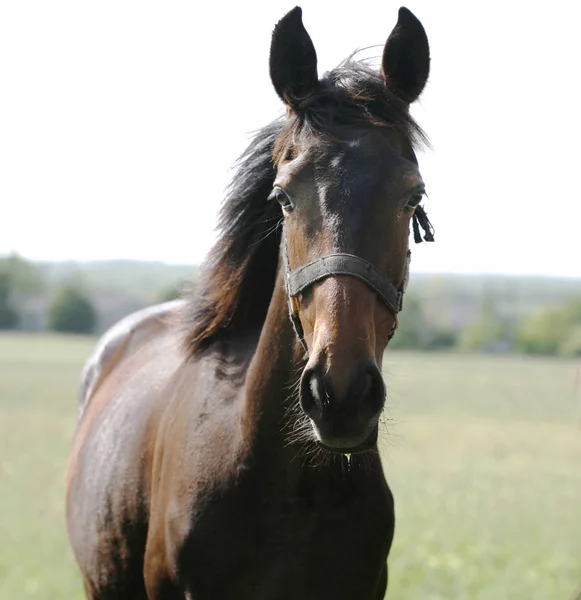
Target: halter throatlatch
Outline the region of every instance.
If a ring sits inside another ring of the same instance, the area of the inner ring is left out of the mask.
[[[392,338],[398,326],[398,313],[403,309],[403,296],[406,290],[409,278],[409,267],[411,259],[411,251],[407,251],[406,262],[402,284],[398,290],[377,268],[367,261],[357,256],[349,254],[332,254],[318,259],[291,271],[287,253],[286,240],[283,227],[282,249],[285,268],[285,283],[288,297],[289,315],[296,334],[306,354],[308,351],[299,314],[300,305],[299,300],[300,294],[316,283],[330,276],[349,276],[357,278],[366,284],[395,316],[394,327],[388,339]],[[430,242],[434,241],[433,228],[423,208],[419,205],[414,212],[413,220],[414,242],[422,243],[419,227],[424,230],[424,240]]]

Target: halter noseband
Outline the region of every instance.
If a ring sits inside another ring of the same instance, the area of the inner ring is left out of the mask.
[[[334,254],[323,257],[309,263],[291,272],[286,249],[286,241],[283,233],[283,250],[285,265],[285,281],[288,298],[289,314],[294,329],[306,354],[308,351],[299,314],[300,306],[298,296],[311,286],[329,276],[352,276],[364,282],[395,315],[395,324],[390,336],[390,340],[398,326],[398,313],[402,310],[403,296],[406,289],[409,276],[409,265],[411,258],[411,251],[407,253],[403,284],[399,290],[370,263],[360,257],[349,254]]]
[[[286,244],[286,237],[283,226],[282,243],[282,248],[285,270],[285,284],[288,297],[289,315],[296,334],[306,354],[308,351],[299,314],[300,305],[298,296],[314,284],[330,276],[350,276],[358,279],[365,283],[394,315],[395,319],[394,326],[388,339],[391,339],[398,327],[398,313],[403,309],[403,296],[407,288],[409,277],[409,267],[411,259],[411,250],[407,251],[404,277],[400,289],[396,288],[393,283],[383,276],[377,268],[364,259],[354,255],[341,253],[328,255],[315,260],[292,271],[289,263]],[[434,242],[433,229],[423,208],[418,206],[413,218],[414,239],[416,243],[421,243],[422,239],[419,233],[419,226],[425,231],[424,240]]]

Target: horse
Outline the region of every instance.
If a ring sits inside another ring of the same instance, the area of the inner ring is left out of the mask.
[[[424,90],[431,66],[428,39],[421,23],[405,6],[399,9],[397,21],[383,48],[380,68],[352,55],[319,78],[315,47],[303,24],[301,7],[295,7],[275,25],[270,44],[269,75],[285,112],[257,132],[241,157],[220,209],[217,235],[194,289],[177,300],[147,308],[118,322],[102,337],[86,362],[79,391],[78,418],[66,474],[66,519],[68,536],[88,599],[209,600],[251,599],[381,600],[388,588],[388,558],[394,535],[395,509],[378,450],[378,430],[387,399],[381,368],[384,351],[395,332],[408,278],[410,228],[416,241],[433,241],[433,231],[424,208],[425,187],[418,166],[417,149],[429,141],[408,110]]]

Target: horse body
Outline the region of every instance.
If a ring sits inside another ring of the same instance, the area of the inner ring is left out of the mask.
[[[150,308],[126,318],[104,335],[85,367],[80,393],[79,418],[67,474],[67,523],[71,544],[90,599],[205,600],[253,599],[381,600],[387,588],[387,560],[394,533],[394,506],[376,445],[387,392],[380,372],[384,351],[395,330],[408,276],[410,223],[417,241],[434,239],[421,202],[424,190],[413,147],[423,134],[407,110],[425,86],[429,70],[429,48],[423,27],[407,9],[400,9],[398,23],[386,42],[380,73],[350,60],[318,81],[315,50],[296,7],[274,28],[270,57],[271,80],[287,109],[287,115],[260,130],[243,156],[220,214],[221,233],[194,292],[183,300]]]
[[[393,500],[378,457],[333,457],[323,469],[304,462],[278,433],[286,408],[286,389],[296,376],[289,370],[284,341],[294,337],[287,316],[282,287],[273,319],[279,325],[257,344],[245,339],[224,362],[225,350],[194,363],[179,353],[179,334],[169,317],[163,327],[158,322],[183,308],[176,303],[154,313],[158,325],[153,330],[149,313],[106,336],[115,348],[124,337],[141,336],[139,346],[108,367],[108,375],[87,401],[77,435],[76,464],[71,466],[68,503],[78,509],[69,515],[70,535],[91,598],[250,598],[383,599],[387,582],[386,560],[393,534]],[[94,366],[110,357],[106,344],[90,362]],[[262,415],[249,430],[243,426],[256,410]],[[263,371],[281,371],[278,379]],[[260,372],[253,373],[253,362]]]

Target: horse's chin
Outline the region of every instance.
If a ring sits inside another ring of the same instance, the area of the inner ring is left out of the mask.
[[[331,453],[348,455],[353,454],[359,454],[370,451],[376,447],[378,436],[378,426],[375,424],[369,436],[361,443],[353,445],[333,444],[326,442],[317,436],[317,445],[324,450]]]

